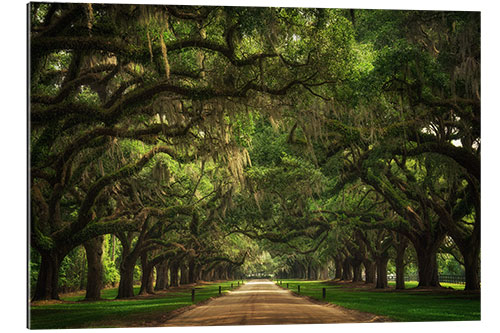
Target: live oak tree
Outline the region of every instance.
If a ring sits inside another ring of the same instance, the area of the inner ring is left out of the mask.
[[[58,268],[63,257],[77,245],[108,232],[131,232],[138,229],[147,219],[144,212],[110,205],[102,217],[95,211],[98,198],[118,182],[139,172],[155,155],[165,153],[175,156],[180,149],[189,149],[187,138],[194,136],[209,144],[204,147],[213,155],[231,154],[231,161],[237,161],[238,151],[228,142],[229,126],[226,116],[247,109],[237,101],[262,100],[256,106],[270,105],[271,100],[265,96],[283,96],[290,91],[304,88],[314,93],[314,88],[333,80],[327,69],[341,65],[343,48],[337,48],[336,42],[343,42],[342,31],[334,35],[325,32],[335,32],[336,26],[324,24],[325,13],[312,10],[157,6],[69,4],[52,4],[38,3],[31,6],[30,45],[31,196],[32,200],[31,227],[31,243],[42,255],[42,262],[34,299],[57,298]],[[119,169],[93,178],[88,186],[81,183],[81,177],[93,163],[100,163],[102,154],[110,151],[114,143],[124,139],[139,140],[152,145],[150,151]],[[73,217],[66,217],[67,201],[76,200],[78,204]],[[312,70],[322,58],[325,70]],[[325,48],[316,49],[311,46],[315,42],[324,42]],[[338,56],[325,58],[325,53],[335,49]],[[233,174],[238,173],[238,162],[230,164]]]
[[[168,265],[175,280],[180,269],[182,283],[230,276],[240,271],[245,258],[255,259],[263,249],[282,259],[290,270],[313,278],[334,260],[338,277],[359,280],[362,264],[370,282],[377,266],[383,288],[389,247],[395,247],[398,276],[402,275],[404,253],[408,240],[417,252],[420,286],[437,286],[436,253],[449,235],[460,251],[466,271],[466,289],[479,289],[480,237],[480,66],[479,17],[478,13],[231,7],[34,3],[30,5],[30,188],[30,244],[41,260],[33,299],[57,299],[60,265],[74,249],[84,246],[88,263],[87,299],[98,299],[102,280],[102,247],[112,236],[120,250],[120,297],[133,297],[133,271],[138,261],[142,262],[142,293],[154,292],[151,278],[156,268],[158,289],[165,288]],[[247,255],[240,243],[261,247]]]

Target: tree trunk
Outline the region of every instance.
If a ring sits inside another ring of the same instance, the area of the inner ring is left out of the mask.
[[[154,266],[147,262],[147,254],[143,254],[141,257],[141,269],[142,267],[141,285],[139,295],[152,294],[154,294],[153,285],[153,268]]]
[[[361,268],[362,261],[358,259],[354,259],[353,261],[352,259],[353,274],[353,278],[352,282],[358,282],[362,281],[362,266]]]
[[[404,259],[402,258],[396,257],[395,263],[396,267],[396,289],[405,289],[405,270]]]
[[[179,286],[179,263],[174,261],[170,264],[169,271],[170,269],[170,286],[176,287]]]
[[[189,282],[189,274],[188,267],[186,263],[183,263],[180,268],[180,284],[183,285],[188,284]]]
[[[198,267],[193,259],[192,258],[189,262],[189,265],[188,270],[189,268],[188,277],[188,283],[191,284],[196,283],[197,277],[197,271]]]
[[[376,268],[377,272],[376,287],[378,289],[383,289],[388,287],[387,272],[387,265],[389,258],[388,256],[383,256],[376,258]]]
[[[365,283],[368,284],[375,283],[376,269],[375,262],[367,258],[363,261],[363,264],[365,268]]]
[[[342,259],[340,256],[336,256],[334,259],[335,263],[335,275],[334,279],[342,279]]]
[[[436,287],[440,286],[438,279],[437,263],[436,258],[436,253],[430,253],[421,250],[417,250],[418,272],[419,278],[419,282],[418,287]]]
[[[168,285],[168,266],[167,261],[164,261],[156,265],[156,270],[157,274],[156,277],[156,281],[154,290],[157,291],[166,289]]]
[[[134,282],[133,278],[134,276],[135,261],[129,260],[125,260],[120,266],[120,281],[119,283],[117,299],[134,297],[134,290],[133,286]]]
[[[41,253],[41,263],[35,290],[32,300],[34,301],[39,300],[48,300],[50,299],[59,300],[58,291],[58,283],[60,267],[60,264],[64,256],[54,251],[50,252],[45,252]]]
[[[463,254],[464,259],[465,273],[466,284],[465,285],[465,290],[480,290],[479,265],[479,248],[473,248],[470,252]]]
[[[342,265],[342,276],[341,280],[346,280],[344,281],[351,280],[352,280],[353,276],[352,275],[350,259],[349,258],[345,258]]]
[[[476,229],[474,233],[466,237],[457,232],[453,232],[451,235],[453,239],[464,259],[465,277],[466,282],[465,285],[465,290],[479,290],[480,288],[479,268],[480,262],[480,240]]]
[[[437,262],[436,255],[436,250],[430,250],[424,247],[415,248],[417,254],[418,270],[419,282],[418,287],[438,287],[440,286],[438,278]]]
[[[99,300],[101,297],[101,291],[103,283],[103,265],[102,260],[103,248],[104,236],[100,236],[95,238],[84,243],[86,253],[87,261],[87,273],[86,300]]]
[[[223,267],[222,270],[222,275],[221,273],[222,280],[227,280],[229,279],[228,274],[228,269],[227,267]]]
[[[213,281],[221,280],[220,279],[220,267],[215,267],[217,268],[214,268],[212,276]]]

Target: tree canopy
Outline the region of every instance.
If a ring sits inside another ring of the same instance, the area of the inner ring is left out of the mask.
[[[119,283],[119,298],[132,296],[137,267],[141,267],[141,294],[176,284],[261,273],[309,278],[329,277],[328,267],[335,267],[335,278],[360,280],[363,271],[367,282],[382,288],[387,286],[387,265],[392,259],[400,276],[410,261],[417,265],[420,287],[438,286],[439,253],[454,257],[464,268],[467,289],[480,289],[480,43],[480,14],[470,12],[397,11],[302,8],[32,3],[29,7],[30,79],[29,83],[30,235],[33,299],[57,299],[66,266],[82,260],[88,299],[97,299],[104,283]]]

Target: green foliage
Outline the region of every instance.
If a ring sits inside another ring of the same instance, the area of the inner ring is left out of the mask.
[[[363,240],[356,238],[361,229],[372,243],[381,234],[386,242],[396,233],[408,235],[411,240],[434,236],[436,231],[447,233],[464,252],[478,247],[480,183],[473,168],[480,165],[480,80],[479,15],[475,13],[287,8],[46,4],[31,4],[31,121],[30,145],[32,210],[30,284],[32,291],[42,263],[39,251],[50,250],[63,257],[58,288],[66,292],[84,288],[87,271],[85,253],[81,245],[87,239],[105,234],[103,249],[104,286],[117,286],[124,247],[115,236],[130,236],[132,250],[147,250],[149,260],[175,246],[175,257],[249,274],[291,272],[305,267],[310,270],[329,269],[335,256],[360,250]],[[451,257],[439,254],[439,271],[454,274],[464,271]],[[421,313],[393,318],[415,320],[448,318]],[[414,256],[408,256],[407,271],[416,271]],[[134,267],[134,281],[139,281],[142,273],[138,264]],[[151,306],[158,314],[163,305],[152,300]],[[143,313],[139,306],[121,314]],[[88,316],[95,316],[92,309],[81,306]],[[111,316],[115,321],[120,312],[118,305]],[[346,304],[353,303],[351,296],[343,295]],[[106,311],[96,317],[105,320]]]
[[[63,260],[61,264],[60,274],[59,279],[59,287],[62,292],[67,292],[76,291],[86,287],[86,273],[87,265],[86,261],[85,250],[83,246],[76,248],[67,255]]]

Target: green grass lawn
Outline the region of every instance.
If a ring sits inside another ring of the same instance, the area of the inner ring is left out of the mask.
[[[326,301],[335,304],[348,308],[376,314],[386,316],[395,321],[461,321],[480,320],[480,295],[449,292],[405,291],[404,292],[355,290],[338,285],[332,285],[317,281],[282,280],[281,286],[286,287],[287,282],[291,290],[297,292],[297,285],[301,287],[300,293],[317,299],[322,300],[322,288],[326,287]],[[464,287],[456,284],[441,284],[458,289]],[[417,283],[408,282],[407,288],[416,287]]]
[[[439,284],[443,287],[448,288],[452,288],[456,290],[464,290],[465,286],[465,284],[450,283],[446,283],[442,282]],[[418,281],[406,281],[405,284],[405,288],[409,289],[414,288],[416,288],[418,285]],[[388,284],[389,286],[394,287],[396,286],[396,282],[394,281],[389,281]]]
[[[157,320],[172,310],[191,305],[191,288],[179,289],[157,297],[140,299],[114,300],[117,294],[117,288],[102,290],[102,301],[92,302],[83,302],[84,295],[68,296],[60,298],[65,302],[59,303],[30,306],[30,328],[35,329],[90,328],[144,326],[149,322]],[[218,295],[218,289],[221,285],[223,294],[231,289],[231,282],[237,287],[237,281],[227,281],[229,282],[214,283],[200,286],[196,286],[195,297],[195,304]],[[135,294],[139,292],[139,287],[135,287]]]

